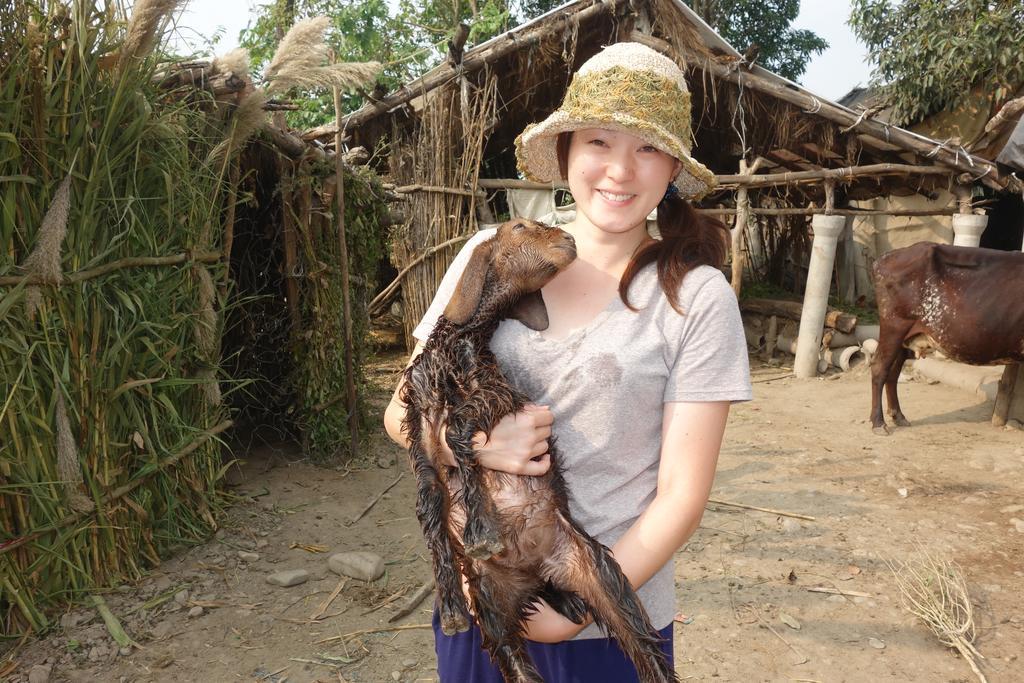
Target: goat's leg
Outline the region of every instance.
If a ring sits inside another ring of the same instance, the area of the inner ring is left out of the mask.
[[[515,577],[486,575],[470,579],[470,590],[477,621],[481,631],[482,642],[507,683],[544,683],[542,677],[533,664],[528,654],[522,623],[526,616],[526,609],[534,592],[530,588],[537,582],[524,576]]]
[[[569,519],[559,513],[556,523],[558,538],[555,546],[564,554],[545,564],[548,577],[556,587],[575,592],[585,600],[598,624],[605,626],[634,665],[642,683],[670,683],[678,680],[660,647],[661,637],[650,621],[637,595],[607,548],[584,533]]]
[[[432,465],[423,458],[415,463],[417,486],[417,502],[416,513],[421,525],[428,548],[431,553],[438,594],[438,607],[442,630],[447,636],[469,630],[470,619],[462,590],[461,576],[458,570],[457,561],[447,527],[446,507],[448,503],[447,494]]]
[[[438,607],[442,630],[447,636],[469,630],[470,619],[462,587],[461,577],[448,525],[449,498],[447,490],[422,445],[419,413],[411,406],[407,409],[410,443],[409,453],[417,484],[416,514],[421,526],[427,546],[431,553],[438,594]]]
[[[478,560],[485,560],[505,550],[505,544],[501,538],[496,509],[488,491],[481,481],[480,467],[476,460],[472,447],[473,428],[464,420],[454,414],[449,417],[449,425],[446,438],[457,462],[462,490],[463,502],[466,509],[466,520],[462,540],[465,554],[469,557]]]
[[[573,592],[556,588],[549,580],[538,594],[547,604],[564,617],[577,624],[583,623],[588,611],[588,605],[580,596]]]

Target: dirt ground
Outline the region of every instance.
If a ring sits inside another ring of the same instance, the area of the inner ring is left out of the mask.
[[[914,380],[901,385],[905,411],[915,425],[886,438],[873,436],[866,420],[869,401],[868,378],[864,370],[807,381],[784,377],[788,370],[753,362],[756,401],[734,407],[712,497],[716,499],[810,516],[812,521],[712,503],[699,530],[677,558],[676,670],[682,680],[763,681],[974,681],[972,670],[901,606],[900,594],[885,560],[905,560],[922,548],[960,564],[970,589],[983,671],[992,682],[1024,680],[1024,459],[1024,432],[989,426],[991,407],[963,392]],[[387,620],[431,573],[413,510],[413,479],[408,473],[355,524],[346,525],[406,469],[405,455],[378,434],[366,459],[341,471],[312,467],[292,445],[264,446],[244,454],[245,464],[232,474],[231,492],[240,498],[213,539],[170,560],[143,581],[106,597],[138,646],[118,651],[93,609],[77,608],[64,616],[63,627],[19,651],[11,682],[27,681],[33,665],[52,664],[49,681],[163,681],[371,682],[436,680],[428,600],[394,625]],[[330,573],[327,557],[345,550],[372,550],[386,559],[385,577],[369,584]],[[371,368],[377,406],[382,409],[402,361],[392,354]],[[307,569],[309,581],[287,589],[267,584],[266,575],[285,569]]]

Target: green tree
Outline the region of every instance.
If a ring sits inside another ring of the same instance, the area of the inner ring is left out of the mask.
[[[1015,0],[853,0],[850,24],[858,38],[867,45],[873,64],[872,85],[878,89],[883,102],[892,108],[891,120],[899,126],[912,123],[940,110],[955,108],[977,85],[984,84],[997,105],[1013,95],[1024,83],[1024,2]]]
[[[800,0],[687,0],[687,4],[719,34],[740,51],[746,51],[756,45],[758,63],[771,71],[796,82],[804,72],[811,57],[828,48],[828,43],[812,31],[803,29],[794,29],[790,26],[799,14]]]

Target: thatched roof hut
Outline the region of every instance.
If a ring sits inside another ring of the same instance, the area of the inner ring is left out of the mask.
[[[423,311],[461,237],[476,229],[476,221],[506,209],[504,200],[495,189],[545,187],[515,179],[514,140],[527,124],[542,119],[558,106],[574,71],[604,45],[629,39],[646,43],[687,67],[694,112],[695,155],[718,175],[721,189],[703,200],[701,207],[725,215],[736,214],[737,192],[748,190],[753,215],[777,217],[761,222],[764,270],[782,271],[793,246],[806,240],[806,231],[787,231],[784,224],[805,225],[807,215],[825,206],[828,192],[836,213],[870,215],[870,211],[848,207],[850,201],[911,194],[934,196],[940,191],[957,189],[960,198],[969,203],[972,185],[990,192],[1020,191],[1020,182],[993,163],[954,146],[873,119],[870,113],[852,110],[821,97],[745,59],[680,0],[576,0],[462,53],[454,49],[447,61],[402,88],[348,116],[342,123],[352,142],[374,150],[389,143],[388,172],[410,199],[411,224],[395,245],[396,266],[402,268],[440,244],[456,242],[421,258],[404,278],[405,321],[407,333]],[[959,206],[955,203],[908,212],[953,214]],[[307,131],[306,140],[334,135],[333,125]],[[740,175],[741,159],[751,169]]]

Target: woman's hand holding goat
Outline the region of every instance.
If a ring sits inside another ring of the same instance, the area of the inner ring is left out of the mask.
[[[548,407],[527,403],[520,412],[506,416],[497,423],[488,438],[483,432],[477,432],[473,439],[474,450],[478,461],[483,467],[518,475],[537,476],[545,474],[551,465],[548,450],[548,441],[552,432],[553,417]]]

